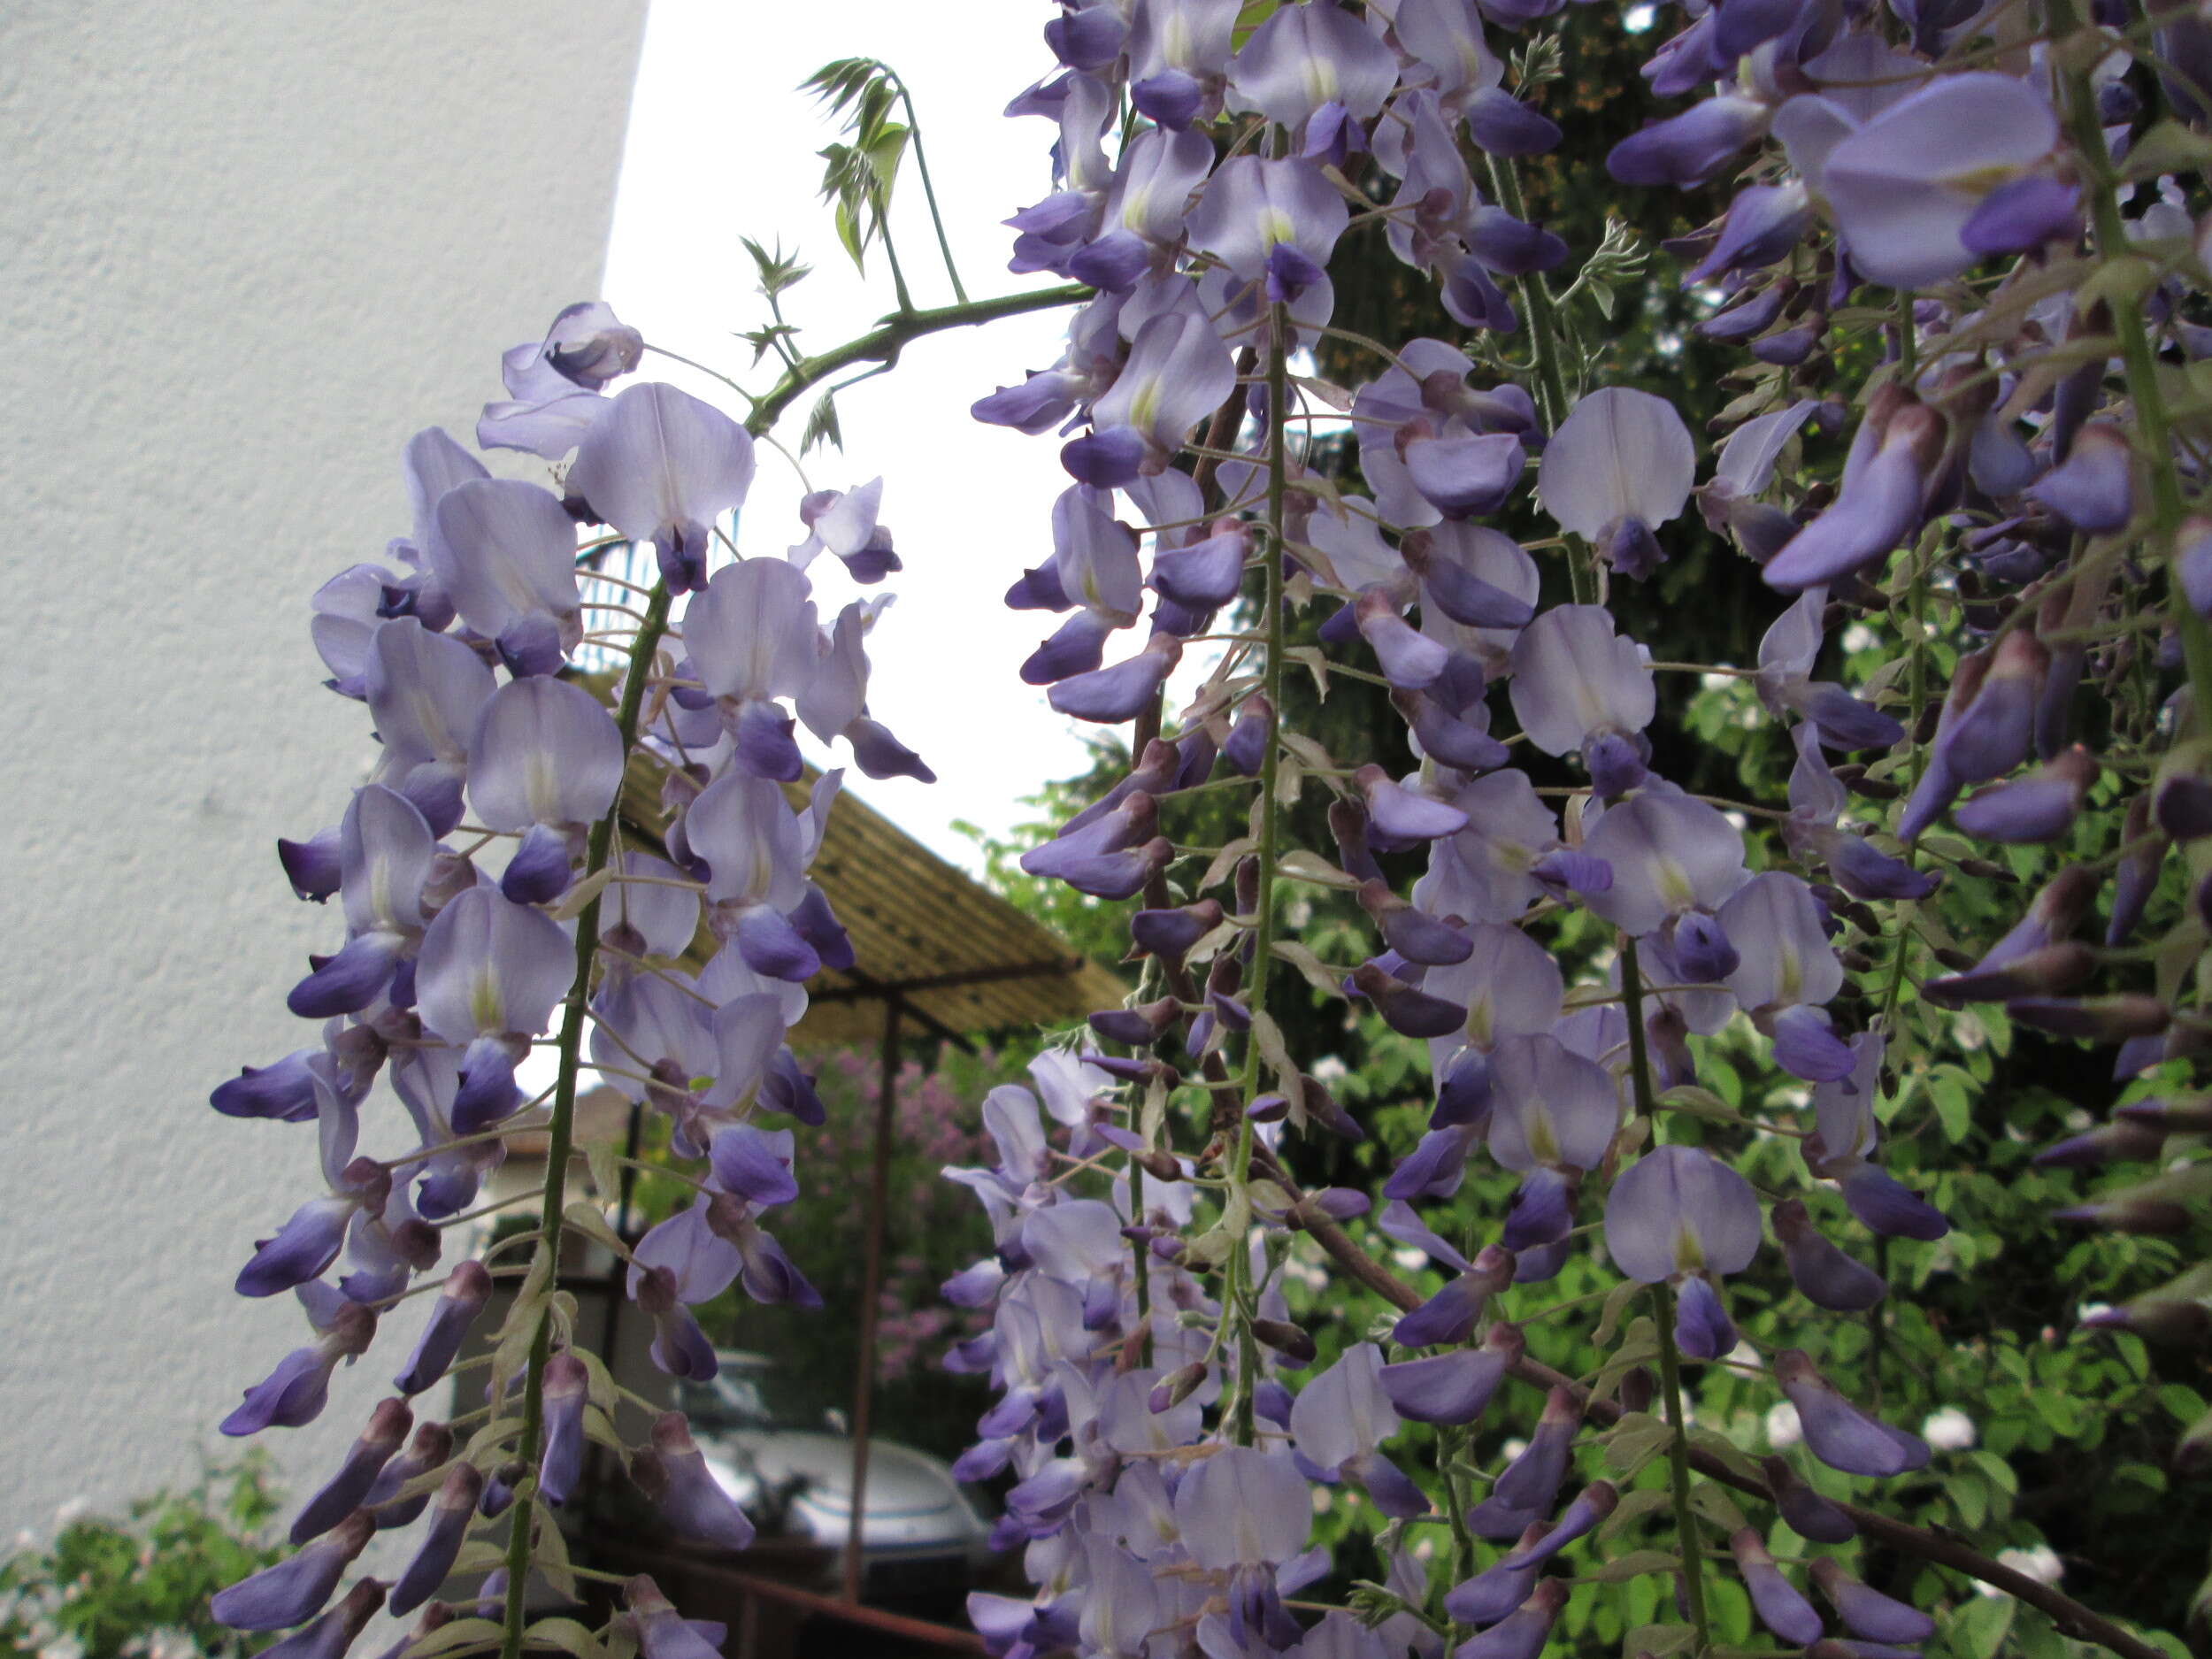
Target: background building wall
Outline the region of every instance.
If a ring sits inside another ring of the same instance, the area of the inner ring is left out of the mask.
[[[312,1036],[282,1005],[310,951],[335,945],[341,919],[290,898],[272,842],[332,823],[370,755],[365,711],[325,693],[307,634],[307,598],[322,580],[408,528],[398,453],[411,433],[434,421],[465,434],[497,385],[497,353],[598,288],[645,0],[388,0],[373,6],[242,0],[211,8],[111,1],[14,0],[0,16],[0,499],[5,502],[11,624],[0,657],[0,793],[8,818],[0,879],[0,1539],[76,1498],[109,1505],[189,1472],[237,1394],[304,1334],[292,1299],[250,1304],[229,1294],[229,1278],[317,1181],[311,1129],[218,1118],[206,1092],[242,1064],[267,1064]],[[296,1493],[338,1455],[412,1337],[395,1318],[314,1426],[265,1434]],[[384,1155],[401,1144],[391,1106],[364,1122],[364,1150]]]

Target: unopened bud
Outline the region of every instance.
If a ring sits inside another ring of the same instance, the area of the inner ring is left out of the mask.
[[[1310,1364],[1317,1352],[1312,1336],[1302,1328],[1286,1322],[1262,1318],[1251,1320],[1250,1329],[1255,1339],[1276,1353],[1285,1363],[1298,1367]]]

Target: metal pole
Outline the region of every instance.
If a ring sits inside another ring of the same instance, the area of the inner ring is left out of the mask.
[[[864,1280],[851,1428],[853,1445],[849,1531],[843,1564],[843,1594],[848,1602],[859,1601],[863,1571],[862,1551],[879,1297],[881,1289],[884,1221],[897,1077],[900,1064],[900,1028],[903,1002],[894,995],[886,1000],[886,1017],[879,1056],[879,1087],[869,1200],[864,1225]]]

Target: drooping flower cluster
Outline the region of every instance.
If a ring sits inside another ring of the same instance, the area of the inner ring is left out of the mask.
[[[471,1533],[518,1502],[526,1540],[578,1486],[588,1414],[615,1409],[606,1370],[583,1361],[551,1291],[579,1062],[667,1123],[669,1145],[698,1190],[694,1203],[626,1248],[628,1295],[653,1324],[652,1360],[673,1377],[710,1379],[717,1361],[689,1310],[735,1284],[759,1302],[819,1302],[766,1223],[799,1193],[789,1122],[820,1123],[823,1108],[786,1041],[818,970],[854,964],[849,941],[810,871],[843,773],[824,772],[802,798],[798,724],[826,746],[841,740],[870,777],[932,775],[867,710],[869,601],[821,616],[806,567],[825,549],[867,583],[899,567],[876,514],[881,485],[808,498],[804,538],[787,553],[740,558],[724,527],[754,475],[753,436],[720,411],[665,383],[607,387],[637,367],[643,343],[601,303],[565,311],[545,339],[507,354],[508,401],[487,408],[479,442],[569,461],[558,487],[498,478],[442,430],[419,434],[404,453],[414,523],[382,563],[350,565],[314,595],[313,635],[335,692],[360,704],[379,758],[335,826],[280,846],[295,891],[343,914],[343,937],[289,993],[290,1010],[320,1027],[313,1044],[215,1089],[219,1111],[315,1125],[326,1189],[256,1248],[236,1279],[241,1294],[297,1296],[315,1339],[286,1356],[221,1425],[233,1436],[305,1423],[322,1411],[334,1368],[369,1352],[381,1316],[417,1291],[438,1291],[427,1322],[343,1465],[303,1507],[291,1530],[301,1554],[218,1597],[217,1615],[242,1630],[302,1628],[285,1648],[334,1655],[388,1596],[391,1612],[452,1616],[435,1596]],[[634,1473],[676,1530],[738,1548],[753,1531],[672,1413],[634,1452]],[[423,1279],[495,1204],[478,1202],[512,1134],[552,1130],[541,1224]],[[465,1434],[413,1414],[472,1339],[481,1350],[491,1420]],[[323,1614],[344,1570],[378,1530],[411,1525],[428,1510],[421,1540],[395,1584],[367,1580]],[[593,572],[618,542],[650,545],[663,580],[650,590]],[[534,1046],[556,1051],[559,1079],[533,1099],[517,1080]],[[503,1330],[472,1333],[500,1279],[514,1281]],[[631,1601],[652,1650],[649,1581]],[[620,664],[611,678],[586,672],[584,652]],[[387,1151],[358,1155],[365,1117]]]
[[[1654,94],[1702,96],[1622,143],[1609,161],[1630,188],[1740,185],[1720,218],[1676,246],[1747,388],[1711,456],[1668,399],[1594,381],[1605,353],[1569,301],[1603,287],[1606,249],[1555,293],[1573,250],[1525,219],[1516,164],[1563,135],[1537,105],[1556,0],[1063,0],[1045,32],[1059,65],[1010,112],[1051,126],[1055,189],[1011,219],[1016,273],[1053,273],[1077,301],[1064,355],[974,404],[979,419],[1061,440],[1049,551],[1004,599],[1057,619],[1018,672],[1083,721],[1134,724],[1127,773],[1023,859],[1028,873],[1132,906],[1141,987],[981,1103],[996,1162],[952,1172],[979,1200],[993,1248],[945,1287],[990,1329],[952,1350],[996,1393],[959,1472],[1009,1484],[999,1540],[1023,1551],[1032,1597],[977,1596],[975,1623],[994,1654],[1533,1659],[1570,1600],[1571,1581],[1658,1576],[1679,1618],[1641,1633],[1655,1652],[1702,1651],[1717,1640],[1708,1590],[1728,1566],[1763,1626],[1819,1653],[1892,1653],[1935,1632],[1926,1611],[1862,1583],[1862,1530],[2062,1612],[2070,1629],[2122,1648],[2133,1638],[1957,1540],[1886,1521],[1835,1495],[1925,1466],[1931,1448],[1848,1398],[1821,1369],[1888,1289],[1868,1240],[1936,1240],[1949,1224],[1886,1156],[1887,1065],[1932,1010],[2000,1003],[2011,1021],[2116,1045],[2123,1079],[2200,1050],[2212,890],[2212,518],[2192,510],[2203,455],[2190,315],[2207,272],[2181,182],[2161,175],[2201,140],[2150,130],[2134,54],[2179,120],[2201,122],[2203,25],[2173,10],[1720,0],[1691,14],[1645,68]],[[301,895],[341,901],[345,934],[292,991],[321,1040],[216,1093],[221,1110],[318,1125],[326,1189],[254,1252],[239,1288],[296,1293],[315,1340],[248,1393],[231,1432],[299,1422],[434,1265],[506,1139],[544,1123],[552,1143],[540,1228],[462,1263],[342,1466],[302,1509],[294,1559],[224,1593],[219,1612],[335,1659],[387,1595],[346,1569],[377,1530],[428,1517],[390,1601],[425,1630],[456,1610],[432,1598],[480,1521],[511,1510],[507,1561],[559,1570],[547,1528],[613,1400],[552,1286],[580,1059],[664,1120],[696,1201],[626,1251],[655,1359],[680,1377],[713,1363],[689,1309],[734,1284],[763,1302],[813,1294],[763,1218],[797,1196],[789,1119],[821,1112],[785,1039],[822,966],[850,965],[837,918],[809,879],[839,774],[801,800],[798,725],[872,776],[928,776],[867,708],[872,606],[821,615],[806,571],[828,551],[866,585],[897,569],[877,486],[809,496],[788,557],[722,557],[753,472],[748,432],[664,386],[611,384],[632,373],[644,343],[601,304],[507,356],[507,398],[487,408],[478,442],[568,460],[558,490],[498,479],[436,432],[409,445],[415,524],[316,595],[314,638],[380,744],[375,772],[334,828],[285,844]],[[1664,674],[1705,673],[1627,636],[1607,603],[1694,536],[1725,538],[1778,595],[1741,707],[1793,757],[1785,803],[1709,799],[1654,744]],[[1300,1068],[1271,998],[1286,964],[1322,995],[1427,1049],[1426,1127],[1374,1191],[1314,1184],[1303,1141],[1369,1133],[1321,1078]],[[1971,845],[2068,845],[2109,802],[2119,842],[2056,868],[2012,926],[1977,955],[1930,925],[1938,870],[1995,871]],[[1336,328],[1332,259],[1367,237],[1429,282],[1463,334],[1385,344]],[[673,1527],[733,1548],[751,1529],[673,1413],[656,1425],[632,1471]],[[1581,1381],[1532,1357],[1526,1289],[1595,1261],[1611,1281],[1596,1368]],[[2062,1169],[2162,1159],[2212,1118],[2195,1095],[2134,1102],[2043,1156]],[[1726,1364],[1793,1421],[1758,1463],[1691,1431],[1683,1368]],[[1386,1520],[1385,1582],[1316,1608],[1333,1563],[1310,1530],[1317,1487],[1355,1496]],[[1361,754],[1295,729],[1293,676],[1371,681],[1404,726]],[[465,1440],[407,1404],[450,1373],[498,1278],[517,1283],[489,1350],[488,1420]],[[1318,1257],[1394,1314],[1321,1357],[1292,1291]],[[2073,1212],[2122,1229],[2177,1232],[2202,1199],[2186,1163]],[[1369,953],[1339,964],[1290,936],[1292,883],[1345,895],[1371,926]],[[1722,1036],[1791,1082],[1796,1118],[1734,1111],[1701,1086]],[[699,1634],[647,1579],[605,1636],[696,1659]],[[2098,1317],[2153,1335],[2205,1333],[2199,1277]],[[1778,1262],[1785,1343],[1745,1339],[1728,1281]],[[659,580],[588,600],[578,570],[617,541],[653,548]],[[1176,835],[1184,796],[1248,789],[1249,810],[1225,845]],[[356,1156],[358,1118],[388,1071],[410,1144],[384,1159]],[[1872,673],[1833,670],[1835,636],[1895,615],[1901,655]],[[1002,312],[902,298],[874,350]],[[562,1064],[543,1120],[517,1083],[533,1044]],[[1322,342],[1373,354],[1360,384],[1308,371]],[[826,358],[780,353],[790,372],[751,419],[772,419]],[[1325,795],[1331,845],[1290,845],[1291,809]],[[1511,1178],[1497,1214],[1463,1214],[1471,1171]],[[518,1633],[524,1574],[485,1592]],[[2158,902],[2166,854],[2178,846],[2183,902]],[[2077,936],[2110,889],[2101,949]],[[603,693],[579,653],[620,663]]]
[[[996,1654],[1432,1653],[1448,1629],[1463,1659],[1532,1655],[1567,1598],[1545,1565],[1613,1512],[1612,1482],[1569,1486],[1580,1432],[1604,1425],[1617,1469],[1647,1416],[1530,1363],[1503,1299],[1592,1248],[1651,1294],[1653,1315],[1607,1375],[1663,1359],[1666,1446],[1678,1467],[1671,1554],[1688,1647],[1711,1640],[1699,1559],[1724,1541],[1762,1622],[1795,1645],[1830,1627],[1755,1532],[1704,1535],[1676,1366],[1727,1359],[1764,1372],[1822,1464],[1870,1480],[1920,1469],[1929,1447],[1847,1401],[1804,1350],[1742,1347],[1724,1286],[1773,1239],[1813,1310],[1862,1311],[1885,1294],[1864,1238],[1939,1239],[1946,1218],[1882,1165],[1878,1102],[1910,926],[1871,908],[1929,897],[1916,841],[1971,784],[1957,829],[1999,844],[2062,837],[2102,772],[2076,693],[2142,671],[2139,595],[2166,576],[2183,643],[2211,667],[2190,577],[2200,534],[2143,482],[2177,475],[2137,376],[2111,392],[2116,311],[2070,295],[2099,257],[2167,260],[2152,315],[2177,316],[2190,227],[2162,198],[2137,221],[2088,214],[2114,188],[2104,134],[2137,113],[2110,63],[2091,73],[2065,13],[1999,9],[2002,70],[1946,66],[1984,36],[1980,13],[1735,1],[1700,7],[1646,70],[1657,93],[1714,95],[1618,147],[1609,169],[1624,184],[1699,186],[1776,139],[1721,220],[1690,240],[1686,279],[1724,297],[1706,334],[1746,342],[1762,372],[1711,465],[1671,404],[1644,391],[1580,388],[1545,273],[1570,250],[1483,193],[1517,202],[1512,164],[1560,135],[1517,91],[1492,41],[1558,9],[1467,0],[1283,4],[1241,35],[1234,0],[1070,0],[1046,35],[1061,67],[1009,109],[1053,122],[1056,192],[1015,216],[1014,265],[1092,283],[1059,363],[976,403],[979,419],[1064,438],[1050,557],[1012,584],[1007,603],[1067,617],[1020,670],[1065,714],[1138,730],[1128,773],[1023,863],[1094,898],[1125,902],[1145,990],[1094,1017],[1088,1103],[1054,1105],[1071,1164],[1127,1152],[1110,1193],[1075,1197],[1023,1090],[991,1097],[1000,1164],[963,1172],[993,1217],[996,1254],[948,1287],[963,1305],[995,1304],[995,1333],[952,1356],[1000,1389],[967,1467],[1016,1478],[1001,1537],[1025,1543],[1033,1602],[979,1597],[974,1616]],[[1702,518],[1787,595],[1746,677],[1797,755],[1786,808],[1701,798],[1653,769],[1658,664],[1604,607],[1608,579],[1647,579]],[[1299,1190],[1287,1131],[1362,1136],[1362,1125],[1291,1061],[1267,1002],[1279,959],[1430,1048],[1434,1109],[1378,1193]],[[2101,883],[2072,867],[1982,961],[1926,988],[1938,1005],[1984,999],[2060,1034],[2126,1041],[2121,1074],[2193,1048],[2200,1025],[2163,994],[2070,997],[2102,960],[2072,939]],[[1378,234],[1466,329],[1526,336],[1531,384],[1486,383],[1471,347],[1425,337],[1387,348],[1333,330],[1332,252]],[[1721,1106],[1698,1087],[1701,1041],[1733,1025],[1810,1093],[1809,1126],[1732,1122],[1802,1142],[1797,1189],[1761,1193],[1734,1167],[1725,1137],[1672,1125]],[[1306,1482],[1349,1484],[1394,1522],[1435,1522],[1431,1566],[1402,1551],[1363,1621],[1291,1617],[1284,1600],[1322,1571],[1307,1549]],[[2146,793],[2118,867],[2112,943],[2133,928],[2167,838],[2196,835],[2197,750],[2149,720],[2113,733],[2108,764]],[[1939,668],[1924,623],[1897,672],[1855,689],[1816,673],[1840,621],[1939,588],[1956,599],[1956,663],[1933,734],[1907,732]],[[1902,296],[1837,484],[1813,495],[1785,482],[1847,415],[1793,380],[1850,304],[1882,306]],[[1302,1231],[1404,1317],[1296,1389],[1315,1343],[1286,1314],[1284,1266]],[[1406,777],[1285,727],[1285,675],[1364,674],[1386,687],[1419,765]],[[1478,1503],[1449,1455],[1425,1483],[1389,1448],[1409,1423],[1463,1429],[1509,1375],[1548,1389],[1542,1417]],[[1289,881],[1356,892],[1376,954],[1337,972],[1279,933]],[[1811,1575],[1849,1640],[1914,1644],[1936,1627],[1824,1559]],[[1514,1201],[1459,1247],[1422,1218],[1483,1156],[1520,1178]],[[1242,778],[1254,787],[1248,833],[1221,849],[1177,846],[1177,796]],[[1751,1491],[1809,1538],[1843,1542],[1857,1525],[1778,1457]],[[1600,980],[1569,985],[1547,936],[1575,908],[1610,928]],[[1887,1002],[1857,1030],[1833,1014],[1851,944],[1882,949]],[[1442,1275],[1430,1294],[1397,1282],[1337,1225],[1379,1203],[1372,1225]],[[2098,1210],[2112,1225],[2177,1227],[2193,1186],[2185,1176]],[[1329,336],[1381,355],[1349,399],[1300,365]],[[2066,1159],[2151,1156],[2166,1126],[2144,1108]],[[1532,488],[1563,557],[1550,575],[1499,524]],[[1324,789],[1334,849],[1288,849],[1284,808]],[[1306,434],[1348,412],[1358,477],[1325,471]],[[1426,871],[1401,895],[1379,859],[1425,850]],[[2202,942],[2193,915],[2174,924],[2177,965]],[[1321,651],[1286,638],[1311,613]]]

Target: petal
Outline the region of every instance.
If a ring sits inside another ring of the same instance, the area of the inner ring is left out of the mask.
[[[583,439],[566,480],[568,488],[588,502],[600,518],[633,541],[652,540],[677,526],[706,525],[744,503],[755,470],[752,440],[743,428],[721,411],[671,386],[656,383],[631,387],[620,394]]]

